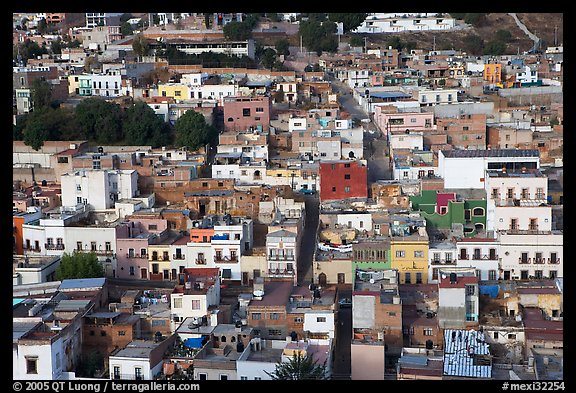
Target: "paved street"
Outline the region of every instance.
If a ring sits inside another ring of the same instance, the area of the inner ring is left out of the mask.
[[[300,250],[300,254],[298,260],[298,278],[297,280],[299,285],[309,285],[312,281],[313,276],[312,269],[312,261],[313,255],[316,245],[316,236],[319,219],[319,196],[318,193],[306,196],[305,207],[305,225]]]

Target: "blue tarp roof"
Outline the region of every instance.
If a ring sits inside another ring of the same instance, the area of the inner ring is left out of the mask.
[[[201,337],[199,338],[189,338],[184,341],[184,345],[189,348],[202,348],[202,344],[203,338]]]

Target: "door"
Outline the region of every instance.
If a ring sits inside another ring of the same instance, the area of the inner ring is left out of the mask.
[[[318,277],[319,286],[324,287],[325,287],[327,282],[327,278],[325,273],[320,273]]]
[[[338,273],[337,278],[338,285],[339,284],[344,284],[345,282],[345,273]]]
[[[504,270],[504,280],[510,280],[510,271],[506,270],[505,272]]]
[[[141,279],[145,279],[149,278],[147,276],[147,270],[146,268],[142,268],[141,271]]]
[[[242,272],[242,285],[245,286],[249,285],[249,283],[248,272]]]

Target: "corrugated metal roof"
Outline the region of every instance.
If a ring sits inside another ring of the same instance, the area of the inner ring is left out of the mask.
[[[540,157],[539,150],[535,149],[498,149],[482,150],[442,150],[444,157],[457,158],[485,157]]]
[[[101,287],[105,284],[106,278],[87,278],[85,279],[69,279],[63,280],[59,287],[59,290],[72,289],[83,289],[90,288]]]
[[[479,355],[490,355],[489,347],[485,340],[484,333],[473,330],[460,330],[446,329],[444,332],[444,375],[454,376],[484,378],[491,378],[491,373],[492,369],[491,365],[483,365],[475,364],[474,356]]]
[[[77,311],[83,309],[85,309],[88,304],[90,303],[90,300],[61,300],[55,308],[55,311]]]

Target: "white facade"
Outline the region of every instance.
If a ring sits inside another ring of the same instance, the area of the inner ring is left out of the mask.
[[[540,231],[544,232],[552,230],[552,206],[548,205],[540,206],[536,203],[532,204],[532,200],[530,205],[508,206],[494,207],[494,230],[499,231],[517,230],[518,231]],[[489,201],[488,206],[492,205]],[[546,200],[540,203],[546,203]]]
[[[342,148],[341,141],[335,140],[323,140],[318,138],[316,142],[316,151],[312,151],[315,157],[317,155],[320,160],[337,160],[341,158]],[[317,131],[320,133],[323,131]]]
[[[429,274],[428,281],[429,284],[436,284],[439,280],[439,270],[443,268],[455,266],[457,255],[457,249],[455,243],[440,243],[436,244],[430,244],[428,254],[430,258],[428,273]]]
[[[335,123],[340,123],[340,127],[339,131],[341,140],[341,153],[342,157],[349,158],[364,159],[363,153],[364,147],[363,141],[364,135],[364,131],[363,127],[352,128],[348,128],[349,123],[345,121],[336,120]]]
[[[189,99],[214,99],[218,101],[218,105],[221,106],[223,105],[223,98],[226,97],[237,96],[237,91],[238,87],[237,84],[221,84],[217,85],[209,85],[193,86],[189,86]]]
[[[498,234],[500,241],[501,262],[502,276],[503,279],[522,279],[523,274],[530,278],[542,274],[542,277],[551,277],[549,276],[563,277],[563,234],[560,232],[554,232],[547,234],[510,234],[502,232]]]
[[[216,283],[208,288],[206,294],[200,293],[192,293],[188,294],[182,293],[172,293],[170,298],[171,306],[172,320],[176,322],[181,322],[186,318],[200,318],[208,314],[208,307],[218,305],[220,301],[220,284],[218,280]],[[202,287],[199,289],[203,289],[204,283],[199,283]]]
[[[108,72],[104,74],[92,74],[92,95],[96,96],[109,97],[120,97],[120,90],[122,87],[122,83],[120,70],[108,70]]]
[[[340,228],[354,228],[361,232],[366,231],[372,231],[373,228],[372,223],[372,217],[371,213],[357,213],[351,214],[337,214],[336,222]]]
[[[75,206],[78,204],[88,204],[97,210],[101,210],[113,208],[115,201],[120,199],[131,198],[135,196],[138,189],[137,185],[138,173],[134,170],[81,170],[61,175],[62,201],[62,206]]]
[[[289,118],[289,130],[290,132],[299,131],[306,131],[307,129],[307,119],[304,117],[295,117],[293,118]]]
[[[217,153],[242,153],[241,156],[242,159],[268,159],[268,144],[259,145],[242,143],[236,144],[219,144],[217,147]]]
[[[216,164],[212,165],[212,178],[219,179],[237,179],[237,182],[240,182],[240,164],[236,163],[237,164]]]
[[[153,380],[155,376],[161,372],[163,364],[161,360],[156,366],[152,367],[148,358],[139,358],[124,356],[109,356],[110,379],[114,379],[114,371],[118,369],[121,380]]]
[[[13,345],[13,371],[12,378],[15,380],[57,380],[62,378],[64,358],[63,338],[58,338],[51,343],[47,340],[39,340],[35,345],[23,345],[17,344]],[[36,372],[29,372],[27,365],[27,360],[35,361],[36,365]]]
[[[394,165],[393,170],[393,178],[398,181],[405,180],[417,180],[421,178],[429,175],[433,176],[438,175],[438,167],[430,166],[398,166]]]
[[[325,311],[309,312],[304,313],[304,319],[303,330],[314,334],[327,334],[329,338],[334,339],[335,327],[335,312],[328,310]]]
[[[446,89],[437,89],[435,90],[423,89],[418,91],[418,101],[421,106],[428,106],[449,104],[458,103],[458,90],[454,89],[452,90]]]
[[[522,83],[520,84],[532,83],[536,83],[538,80],[538,72],[531,69],[530,66],[526,65],[523,71],[519,72],[516,73],[516,81]]]
[[[352,89],[360,87],[370,87],[370,73],[368,69],[361,69],[359,70],[351,70],[348,72],[348,76],[345,82]]]
[[[81,247],[84,252],[95,252],[100,263],[104,266],[106,276],[114,276],[117,262],[116,255],[116,227],[92,226],[66,226],[64,229],[64,239],[65,251],[70,254]]]
[[[214,261],[213,249],[209,243],[204,243],[188,242],[186,248],[186,257],[184,261],[171,261],[172,266],[170,267],[178,269],[184,262],[186,268],[193,267],[202,267],[211,268],[216,267]]]
[[[479,280],[497,280],[499,277],[499,254],[500,246],[498,242],[494,241],[470,241],[462,240],[457,243],[457,267],[470,267],[476,269],[476,274]]]
[[[519,165],[522,163],[534,163],[538,169],[540,165],[539,156],[516,156],[506,153],[513,150],[503,150],[504,154],[491,156],[487,155],[467,156],[464,154],[460,156],[451,156],[450,152],[438,151],[438,174],[444,178],[445,189],[458,188],[462,188],[485,189],[486,170],[492,169],[493,166],[501,168],[507,164]],[[487,152],[479,149],[478,154]]]
[[[418,132],[411,131],[408,133],[401,134],[397,133],[392,133],[388,136],[391,149],[406,149],[423,150],[423,132]]]
[[[455,28],[455,18],[435,17],[437,14],[427,13],[421,14],[370,14],[362,24],[353,31],[359,33],[395,33],[407,31],[445,31]]]

